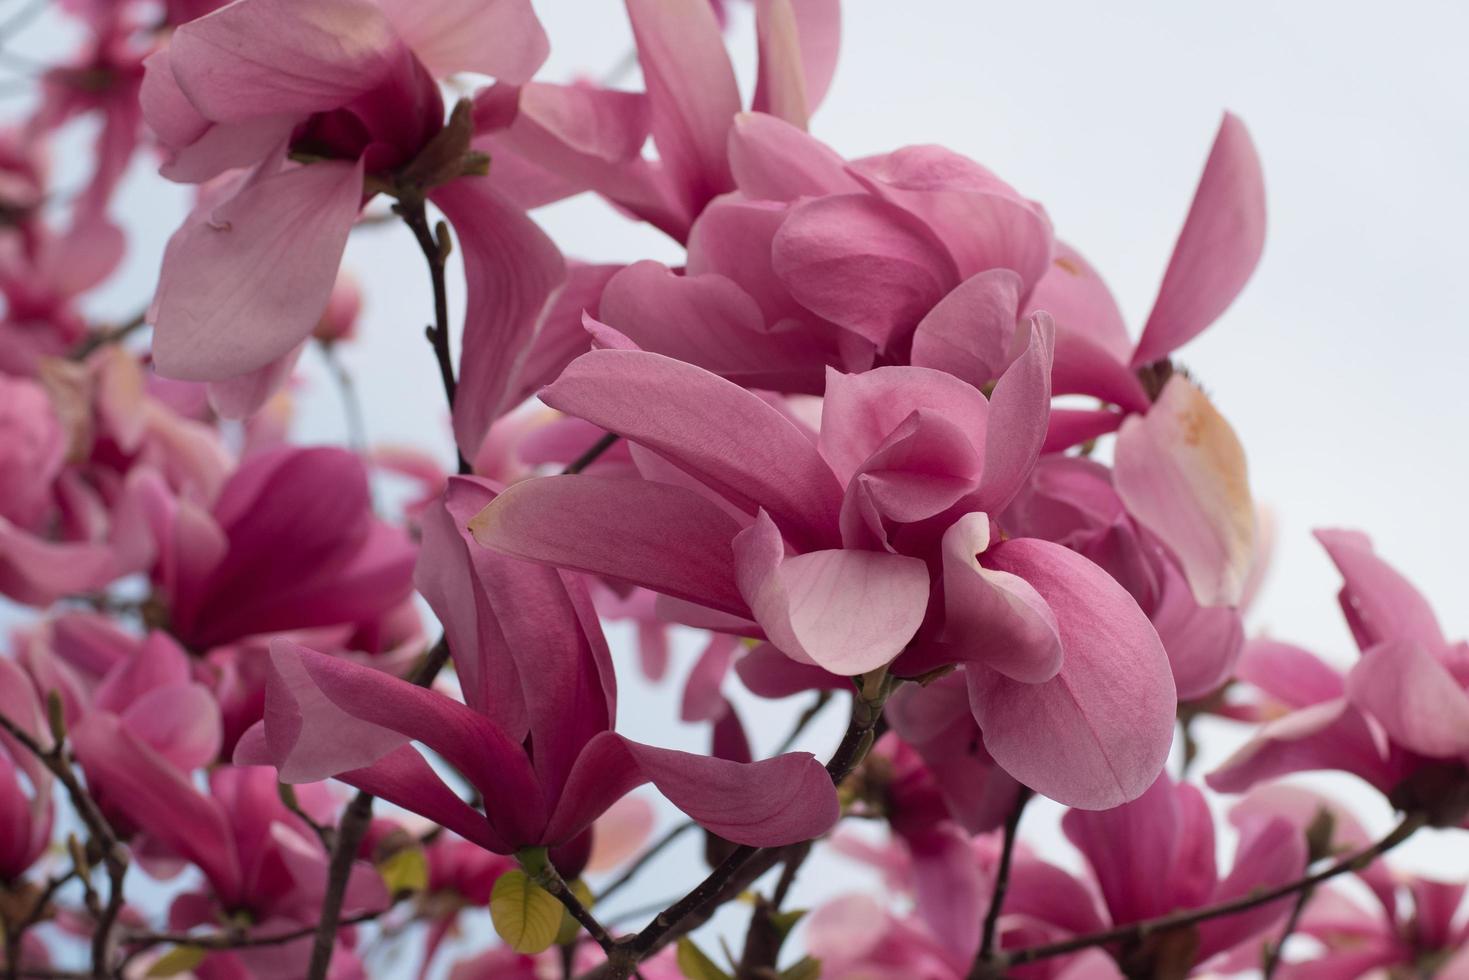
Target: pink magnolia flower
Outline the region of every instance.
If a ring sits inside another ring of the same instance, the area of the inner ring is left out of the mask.
[[[1469,643],[1447,641],[1427,600],[1403,576],[1375,554],[1367,537],[1357,531],[1323,530],[1316,534],[1345,579],[1339,601],[1362,655],[1346,677],[1302,648],[1270,640],[1252,641],[1240,665],[1239,678],[1262,690],[1278,707],[1250,741],[1207,778],[1212,788],[1237,792],[1270,778],[1296,771],[1337,768],[1360,776],[1403,808],[1425,810],[1435,822],[1457,824],[1465,818],[1460,798],[1469,746]]]
[[[725,143],[743,103],[714,9],[701,3],[626,0],[646,91],[632,94],[583,83],[565,85],[507,80],[478,96],[476,115],[492,156],[510,172],[511,195],[528,208],[587,190],[595,191],[624,212],[648,222],[683,243],[692,224],[712,199],[736,187]],[[771,0],[756,5],[759,64],[751,106],[802,127],[823,99],[834,74],[840,30],[840,0]],[[656,162],[641,155],[650,137],[659,154]]]
[[[815,437],[771,402],[693,365],[637,350],[598,350],[581,357],[541,396],[548,404],[628,438],[646,481],[580,475],[527,481],[507,489],[472,525],[481,543],[516,557],[600,574],[649,588],[691,607],[675,610],[685,622],[768,639],[793,661],[849,676],[889,665],[904,677],[960,662],[987,750],[1006,771],[1045,794],[1080,806],[1111,807],[1144,791],[1157,775],[1171,741],[1175,698],[1165,653],[1135,601],[1106,573],[1074,552],[1044,540],[1010,539],[995,521],[1031,470],[1043,439],[1049,399],[1049,334],[1043,317],[1016,334],[1021,350],[989,398],[954,376],[924,368],[890,367],[852,376],[830,372],[819,436]]]
[[[456,229],[470,285],[456,424],[461,451],[471,456],[502,404],[518,364],[503,352],[528,346],[546,301],[565,274],[560,254],[542,232],[483,179],[462,179],[470,121],[456,116],[447,131],[437,78],[461,71],[485,72],[515,83],[527,79],[546,57],[546,39],[527,0],[440,0],[428,6],[397,0],[240,0],[177,29],[168,48],[149,57],[142,99],[146,117],[169,152],[162,174],[177,181],[199,183],[248,167],[208,194],[170,241],[152,311],[155,359],[160,373],[184,379],[218,381],[265,371],[285,359],[312,331],[326,309],[348,233],[374,188],[406,186],[435,202]]]
[[[528,847],[564,848],[558,866],[573,875],[587,857],[586,829],[608,807],[638,785],[651,781],[678,807],[727,840],[771,846],[810,839],[827,829],[838,815],[834,790],[823,767],[808,754],[796,753],[745,765],[643,745],[614,734],[615,685],[605,644],[584,586],[575,576],[518,562],[477,548],[461,528],[495,496],[489,483],[456,478],[426,522],[417,584],[444,624],[466,703],[280,640],[273,645],[274,676],[267,694],[265,721],[245,735],[236,753],[237,763],[272,763],[286,782],[307,782],[334,776],[426,817],[489,850],[508,855]],[[460,800],[411,746],[410,739],[433,749],[484,795],[488,807],[483,815]]]
[[[1063,831],[1086,859],[1112,924],[1136,922],[1178,910],[1217,904],[1295,880],[1303,874],[1307,861],[1306,838],[1291,821],[1273,816],[1240,820],[1240,839],[1231,872],[1221,879],[1216,868],[1214,825],[1201,791],[1189,784],[1176,783],[1165,773],[1139,799],[1107,812],[1070,811],[1063,820]],[[1196,963],[1203,963],[1262,934],[1285,917],[1291,902],[1286,898],[1234,915],[1210,919],[1197,925]],[[1031,913],[1062,928],[1080,911],[1058,904],[1052,911],[1033,909]],[[1146,955],[1146,950],[1121,950],[1123,958]]]
[[[355,455],[340,449],[280,447],[247,458],[207,508],[189,497],[174,497],[155,485],[150,488],[146,511],[160,552],[152,576],[172,634],[189,647],[200,651],[251,636],[305,628],[360,624],[379,620],[409,597],[415,551],[403,533],[374,517],[364,467]]]

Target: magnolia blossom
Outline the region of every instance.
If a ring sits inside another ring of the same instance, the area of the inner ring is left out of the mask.
[[[1110,576],[1076,553],[1044,540],[1005,539],[995,520],[1024,480],[1045,436],[1049,336],[1043,319],[1019,335],[1024,349],[988,398],[953,376],[922,368],[884,368],[853,376],[831,373],[819,435],[814,436],[774,404],[691,365],[636,350],[597,350],[578,359],[542,396],[548,403],[625,436],[644,452],[637,458],[649,479],[551,478],[514,485],[473,522],[478,540],[508,554],[627,580],[703,608],[682,610],[684,621],[766,637],[791,659],[841,674],[860,674],[885,666],[909,676],[957,663],[965,666],[973,709],[990,753],[1008,771],[1039,790],[1076,805],[1106,807],[1136,796],[1157,776],[1171,739],[1175,692],[1163,648],[1137,604]],[[1039,714],[1052,721],[1044,736],[1024,721]],[[655,392],[663,408],[655,417],[640,408]]]

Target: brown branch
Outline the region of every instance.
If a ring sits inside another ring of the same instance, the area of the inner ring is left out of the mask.
[[[283,945],[313,936],[318,930],[318,926],[313,924],[279,933],[259,934],[246,932],[196,933],[181,932],[173,933],[138,933],[125,935],[124,944],[137,947],[136,953],[158,945],[166,944],[218,951]],[[387,912],[387,908],[379,910],[361,913],[337,921],[337,927],[350,926],[376,920]]]
[[[114,327],[98,329],[90,333],[77,344],[68,355],[69,360],[78,362],[86,360],[90,355],[103,347],[121,342],[146,324],[147,310],[139,312],[127,321]]]
[[[80,818],[86,826],[101,854],[109,879],[109,892],[106,905],[101,908],[92,941],[92,976],[100,978],[109,977],[113,928],[124,904],[123,882],[128,866],[128,857],[117,836],[89,793],[77,777],[64,741],[58,738],[52,748],[46,749],[36,739],[5,716],[0,715],[0,727],[41,761],[65,788]],[[87,874],[81,869],[77,869],[84,879]]]
[[[626,886],[644,867],[685,833],[697,827],[693,821],[684,821],[674,827],[638,857],[636,861],[605,887],[597,897],[598,904],[603,902]]]
[[[1421,813],[1410,813],[1383,839],[1356,854],[1338,861],[1316,873],[1274,888],[1254,892],[1230,901],[1202,908],[1183,910],[1163,916],[1065,940],[999,954],[994,958],[1001,968],[1023,965],[1097,946],[1126,941],[1140,941],[1147,936],[1190,926],[1200,922],[1246,911],[1315,887],[1323,882],[1345,873],[1360,871],[1378,857],[1394,848],[1427,824],[1427,816]]]
[[[577,474],[594,462],[617,442],[620,437],[617,433],[607,432],[578,457],[562,470],[562,475]]]
[[[522,863],[534,882],[554,896],[610,957],[616,943],[606,929],[582,903],[546,856],[544,849],[532,849],[535,859],[528,861],[523,858]]]
[[[712,911],[742,892],[758,877],[784,859],[789,852],[788,847],[764,848],[742,845],[736,848],[689,893],[659,914],[635,936],[618,941],[605,964],[585,974],[586,980],[627,980],[639,962],[707,920]],[[825,768],[833,784],[839,786],[865,757],[875,738],[875,731],[894,682],[883,670],[863,679],[861,691],[854,696],[848,727],[838,747]]]
[[[1292,934],[1296,931],[1305,908],[1316,891],[1313,887],[1307,887],[1300,890],[1289,916],[1277,940],[1272,944],[1267,945],[1263,968],[1263,980],[1272,980],[1281,964],[1285,944]]]
[[[1003,829],[1002,849],[989,907],[984,918],[981,943],[970,974],[971,979],[984,976],[994,947],[998,924],[1007,892],[1019,824],[1024,810],[1032,794],[1028,788],[1020,786],[1014,805]]]

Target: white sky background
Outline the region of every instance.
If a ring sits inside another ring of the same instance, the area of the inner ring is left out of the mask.
[[[1237,0],[1229,4],[849,0],[839,74],[811,130],[848,157],[931,141],[970,155],[1046,206],[1060,235],[1079,248],[1106,277],[1136,335],[1151,303],[1223,109],[1238,112],[1254,137],[1265,167],[1270,224],[1263,264],[1239,301],[1179,358],[1202,380],[1247,446],[1255,494],[1277,513],[1278,543],[1272,577],[1254,615],[1255,626],[1349,664],[1354,651],[1335,604],[1336,575],[1307,532],[1325,524],[1360,528],[1428,594],[1450,636],[1469,635],[1469,526],[1460,516],[1469,485],[1468,318],[1462,298],[1469,223],[1469,6],[1447,0],[1393,6],[1355,2]],[[346,260],[367,290],[361,341],[344,352],[366,400],[367,427],[375,441],[430,443],[448,460],[449,442],[433,360],[421,332],[432,307],[426,271],[407,230],[392,226],[358,231]],[[141,172],[127,185],[119,211],[135,242],[125,270],[98,298],[98,313],[122,320],[147,299],[163,242],[180,216],[184,195]],[[604,76],[632,49],[622,7],[613,0],[538,1],[554,50],[542,77]],[[631,225],[591,198],[543,209],[536,215],[569,255],[601,261],[680,260],[680,250],[655,232]],[[622,728],[635,737],[692,748],[706,743],[700,729],[676,724],[677,691],[697,645],[691,641],[657,692],[623,669]],[[297,433],[302,441],[341,441],[342,413],[317,359],[306,356]],[[1463,835],[1429,835],[1401,849],[1403,866],[1469,876],[1469,845]],[[796,705],[742,702],[758,747],[780,740]],[[650,875],[638,898],[671,897],[695,875],[692,847]],[[797,902],[863,882],[841,864],[811,864],[800,882]],[[735,2],[731,43],[743,84],[753,75],[753,29],[746,5]],[[63,33],[47,18],[13,48],[41,56],[63,48]],[[1362,803],[1371,830],[1386,828],[1387,807],[1340,780],[1312,781]],[[1039,810],[1027,819],[1027,837],[1042,849],[1055,844],[1055,813]],[[842,723],[833,710],[806,747],[829,752]]]

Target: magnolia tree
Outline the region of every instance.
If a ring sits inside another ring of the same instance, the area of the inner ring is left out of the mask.
[[[838,0],[758,0],[756,83],[745,102],[709,0],[626,0],[643,88],[535,81],[549,43],[527,0],[60,0],[81,47],[39,74],[31,113],[0,133],[0,592],[26,609],[0,657],[0,913],[3,977],[341,978],[434,973],[459,978],[1169,977],[1243,972],[1282,977],[1469,976],[1462,885],[1395,873],[1382,855],[1423,827],[1459,828],[1469,810],[1469,645],[1445,638],[1428,604],[1357,530],[1316,534],[1341,576],[1340,606],[1362,655],[1344,676],[1301,646],[1250,637],[1242,624],[1266,551],[1237,437],[1175,354],[1223,314],[1258,263],[1266,224],[1260,163],[1242,121],[1224,115],[1147,322],[1130,331],[1094,267],[1056,234],[1046,212],[981,165],[934,144],[848,161],[808,132],[837,58]],[[338,270],[353,228],[387,223],[418,247],[434,294],[423,358],[439,370],[458,454],[453,474],[421,452],[292,444],[283,392],[304,349],[353,344],[359,294]],[[191,190],[193,207],[167,244],[149,308],[100,323],[79,312],[126,251],[112,208],[120,178],[137,160]],[[705,637],[677,710],[707,728],[707,753],[676,751],[620,735],[604,618],[633,623],[647,677],[664,674],[671,627]],[[684,247],[682,263],[584,264],[564,255],[527,212],[587,192]],[[615,919],[604,910],[672,840],[694,827],[703,832],[708,869],[680,866],[682,896]],[[1277,778],[1308,769],[1350,772],[1402,813],[1396,829],[1374,840],[1342,805]],[[882,889],[798,909],[787,899],[807,856],[820,849],[879,870]],[[729,691],[790,702],[790,733],[774,756],[757,758]],[[82,118],[95,136],[84,187],[59,193],[46,162],[47,141]],[[1194,720],[1211,714],[1247,731],[1245,746],[1212,772],[1193,772]],[[1025,841],[1023,812],[1037,795],[1064,806],[1065,855]],[[827,706],[849,719],[835,749],[788,751]],[[376,507],[369,487],[387,472],[415,488],[402,507]],[[487,906],[498,938],[442,946]],[[445,279],[461,265],[468,289],[462,324],[450,322]],[[647,783],[687,818],[656,837]],[[737,932],[690,934],[738,897]]]

